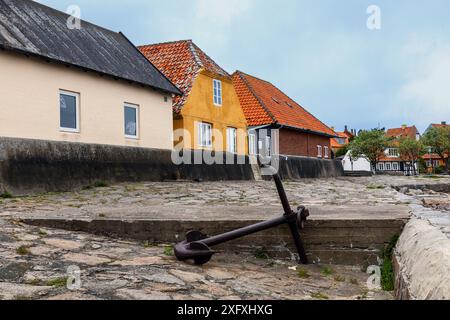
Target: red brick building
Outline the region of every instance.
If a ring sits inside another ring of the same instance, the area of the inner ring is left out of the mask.
[[[328,159],[332,157],[330,138],[335,137],[336,133],[276,87],[268,82],[238,71],[233,74],[233,82],[249,127],[249,154],[277,154],[297,156],[316,157]]]

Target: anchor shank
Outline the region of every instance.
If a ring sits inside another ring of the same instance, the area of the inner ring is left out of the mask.
[[[205,244],[211,247],[219,244],[233,240],[252,234],[272,228],[286,223],[287,221],[286,215],[278,218],[268,221],[261,222],[250,226],[245,227],[235,230],[216,236],[205,239],[201,241]]]
[[[284,210],[286,216],[287,215],[292,214],[293,211],[292,210],[287,197],[283,184],[279,175],[278,174],[274,174],[273,176],[281,202]]]

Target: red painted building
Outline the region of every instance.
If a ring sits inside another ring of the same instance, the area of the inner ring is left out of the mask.
[[[336,133],[271,83],[238,71],[233,74],[233,82],[249,127],[249,154],[275,154],[324,158],[329,160],[332,156],[330,138],[336,137]]]

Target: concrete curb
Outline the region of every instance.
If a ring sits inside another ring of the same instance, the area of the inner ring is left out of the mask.
[[[395,294],[397,299],[406,300],[412,299],[425,300],[446,300],[450,299],[450,241],[438,228],[434,227],[424,220],[413,218],[406,226],[400,238],[394,253],[394,263],[396,286],[396,290]]]

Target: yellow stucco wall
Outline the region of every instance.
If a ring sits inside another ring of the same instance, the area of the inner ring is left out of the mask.
[[[23,55],[0,51],[0,136],[22,138],[102,144],[163,149],[173,149],[173,121],[171,99],[164,101],[164,94],[158,91],[97,75],[97,74],[46,62],[36,58],[27,58]],[[80,133],[61,132],[60,127],[60,116],[59,93],[60,89],[80,94]],[[125,137],[124,128],[124,103],[131,103],[139,106],[139,139],[129,139]]]
[[[221,133],[222,138],[217,134],[213,134],[213,149],[216,151],[227,151],[227,136],[226,132],[229,127],[238,129],[237,148],[237,153],[241,155],[248,154],[247,131],[247,125],[245,117],[240,105],[239,100],[231,80],[210,73],[206,71],[202,71],[197,78],[193,86],[191,93],[181,111],[182,121],[178,120],[174,120],[174,128],[178,128],[182,127],[190,133],[190,144],[185,142],[189,141],[189,136],[185,139],[184,148],[203,149],[198,143],[198,122],[206,122],[212,124],[213,129]],[[222,95],[223,101],[222,106],[215,106],[213,99],[213,79],[222,80]]]

